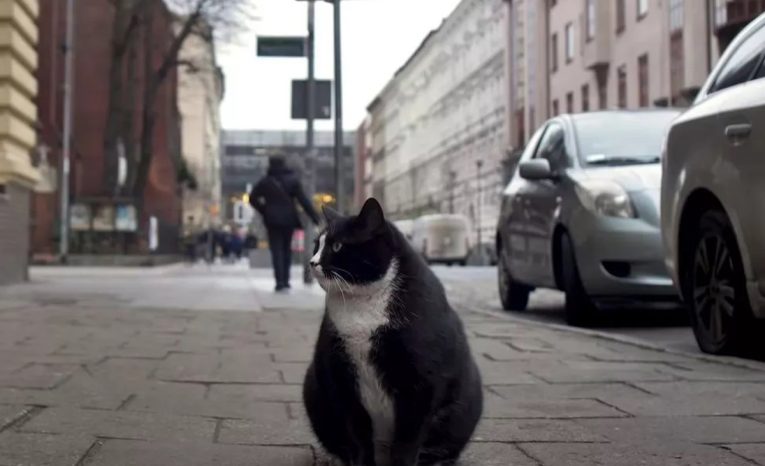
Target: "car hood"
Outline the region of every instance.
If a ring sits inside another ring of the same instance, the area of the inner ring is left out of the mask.
[[[579,170],[572,174],[572,177],[575,181],[585,179],[593,179],[614,181],[620,185],[627,191],[659,190],[661,183],[661,164],[652,164],[648,165],[641,165],[610,167],[592,167]]]

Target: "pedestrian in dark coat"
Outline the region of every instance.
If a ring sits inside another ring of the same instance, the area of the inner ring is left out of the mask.
[[[315,225],[319,225],[319,217],[313,205],[306,195],[296,172],[289,168],[282,157],[270,157],[267,175],[257,183],[250,194],[250,203],[262,216],[267,230],[276,284],[276,291],[281,291],[290,288],[291,244],[294,231],[302,226],[295,203],[297,201]]]

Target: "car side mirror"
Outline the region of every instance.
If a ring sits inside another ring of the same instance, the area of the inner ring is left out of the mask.
[[[522,162],[519,167],[519,172],[521,177],[528,180],[540,180],[553,179],[555,178],[550,165],[549,160],[540,158],[533,159]]]

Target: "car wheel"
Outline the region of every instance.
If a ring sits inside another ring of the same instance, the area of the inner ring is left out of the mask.
[[[730,354],[750,351],[755,324],[745,285],[745,277],[739,252],[731,224],[725,214],[714,209],[701,216],[697,232],[692,241],[693,246],[684,259],[684,273],[683,287],[686,304],[690,312],[694,332],[699,348],[706,353],[717,354]]]
[[[565,233],[561,237],[561,258],[562,262],[563,290],[565,293],[565,317],[567,324],[575,326],[582,326],[591,324],[594,319],[595,307],[585,290],[581,282],[576,259],[571,239],[569,235]]]
[[[518,282],[513,279],[509,269],[506,264],[504,259],[500,258],[498,262],[498,285],[501,303],[504,310],[509,311],[522,311],[526,309],[528,304],[529,298],[532,288],[527,285]]]
[[[467,261],[463,259],[464,260],[460,260],[459,263],[460,266],[465,267],[467,265]]]

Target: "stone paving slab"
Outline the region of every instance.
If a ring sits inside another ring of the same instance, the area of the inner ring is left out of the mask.
[[[92,465],[326,465],[326,459],[311,432],[302,403],[302,380],[313,350],[321,315],[321,296],[313,289],[300,289],[290,295],[272,296],[266,274],[238,269],[181,267],[147,276],[123,272],[103,275],[104,286],[93,292],[93,271],[71,275],[47,272],[44,282],[7,289],[13,304],[0,307],[0,466],[51,464]],[[537,323],[527,323],[474,309],[474,303],[458,303],[485,386],[485,415],[460,466],[527,465],[765,465],[765,371],[759,363],[675,354]],[[183,309],[195,296],[200,301]],[[172,295],[185,296],[173,303]]]
[[[254,446],[209,444],[167,443],[168,442],[153,443],[129,440],[114,439],[105,441],[88,459],[86,464],[96,466],[267,466],[310,466],[314,464],[314,454],[310,447],[305,446],[293,447]]]
[[[559,444],[522,444],[521,448],[541,464],[546,465],[563,465],[644,466],[751,466],[752,463],[723,449],[711,446],[684,443],[680,444],[668,444],[638,446],[632,445],[610,444],[578,444],[563,443]]]
[[[11,466],[73,466],[78,465],[80,460],[94,444],[96,439],[88,435],[17,433],[19,432],[6,431],[0,434],[0,464]]]
[[[29,433],[94,435],[100,437],[123,438],[142,440],[159,440],[212,442],[216,428],[216,420],[207,418],[153,413],[66,408],[47,408],[20,427],[20,431]]]

